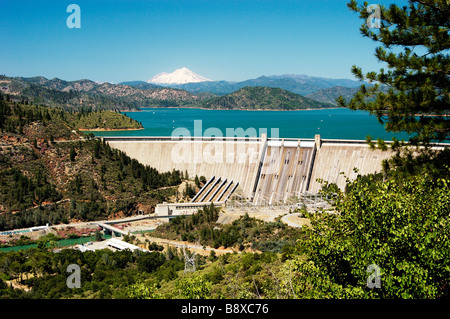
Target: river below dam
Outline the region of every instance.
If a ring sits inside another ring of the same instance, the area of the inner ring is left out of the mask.
[[[259,137],[266,132],[268,137],[313,139],[316,134],[320,134],[323,139],[342,139],[365,140],[368,134],[374,139],[379,138],[391,141],[393,136],[399,139],[408,139],[409,135],[405,133],[395,134],[386,131],[376,118],[365,111],[354,111],[344,108],[312,110],[288,111],[255,111],[233,110],[212,110],[185,108],[144,108],[138,112],[123,112],[128,116],[142,123],[145,128],[141,130],[119,131],[94,131],[95,136],[177,136],[189,134],[193,136],[228,136],[232,133],[238,136],[246,136]]]

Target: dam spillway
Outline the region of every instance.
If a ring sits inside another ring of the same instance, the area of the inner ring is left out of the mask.
[[[262,166],[256,184],[256,188],[253,195],[254,202],[258,204],[263,203],[285,202],[290,197],[308,191],[308,185],[310,174],[310,170],[315,150],[315,146],[314,142],[297,140],[283,141],[268,141],[262,161]]]
[[[220,176],[222,180],[232,181],[239,186],[241,194],[255,204],[272,204],[286,201],[303,193],[317,193],[321,187],[317,179],[335,183],[340,189],[345,189],[346,179],[354,180],[358,174],[381,172],[383,160],[392,156],[392,151],[372,150],[365,141],[341,140],[322,140],[318,135],[313,139],[267,139],[265,135],[259,138],[222,137],[218,138],[192,137],[180,139],[168,137],[102,137],[112,147],[120,150],[143,164],[156,168],[160,172],[170,171],[174,169],[186,172],[192,179],[195,175],[204,176],[208,180],[215,176]],[[360,173],[354,173],[354,168],[358,169]],[[214,187],[220,187],[219,183]]]

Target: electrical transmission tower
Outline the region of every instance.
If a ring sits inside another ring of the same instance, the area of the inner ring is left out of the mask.
[[[185,266],[184,273],[189,272],[194,272],[196,269],[195,261],[195,257],[196,253],[194,251],[190,256],[189,254],[186,250],[186,248],[187,247],[183,246],[183,250],[185,262]]]

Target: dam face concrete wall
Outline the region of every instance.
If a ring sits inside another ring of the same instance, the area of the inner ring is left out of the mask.
[[[373,150],[365,143],[349,143],[333,141],[331,142],[323,142],[320,148],[316,150],[316,158],[313,164],[309,191],[315,193],[321,189],[321,185],[316,179],[321,179],[330,183],[336,183],[340,189],[344,190],[346,183],[346,177],[353,181],[358,175],[365,175],[371,173],[382,172],[382,161],[389,158],[393,155],[392,151],[387,151]],[[354,172],[354,168],[358,168],[358,173]]]
[[[192,179],[195,175],[204,176],[208,179],[214,176],[219,176],[229,181],[238,182],[244,194],[252,194],[256,178],[257,170],[261,157],[262,147],[266,142],[259,138],[249,139],[232,139],[224,138],[220,140],[210,140],[198,138],[176,140],[169,138],[136,138],[104,138],[111,147],[121,150],[131,157],[136,159],[143,164],[154,167],[160,172],[171,171],[175,169],[188,173]]]
[[[143,164],[151,166],[161,172],[170,171],[176,169],[183,172],[187,171],[190,177],[199,176],[205,176],[208,180],[214,176],[239,184],[239,188],[247,199],[251,200],[256,204],[274,204],[278,202],[284,202],[290,198],[297,197],[302,193],[309,192],[315,193],[320,190],[321,184],[316,179],[321,179],[338,185],[341,189],[345,188],[346,178],[353,180],[358,175],[352,170],[357,167],[360,175],[382,171],[382,161],[390,157],[392,153],[388,151],[373,150],[363,141],[321,140],[317,135],[315,140],[291,139],[241,138],[209,138],[194,137],[177,140],[170,137],[104,137],[111,147],[121,150],[131,157],[136,159]]]

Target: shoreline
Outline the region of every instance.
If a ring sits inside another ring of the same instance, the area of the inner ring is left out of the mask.
[[[130,131],[141,130],[146,129],[143,127],[141,128],[126,128],[118,129],[104,128],[88,129],[82,128],[78,128],[79,131],[113,131]]]
[[[345,109],[350,109],[346,107],[334,106],[336,107],[315,108],[293,109],[287,109],[289,110],[283,109],[225,109],[215,108],[193,107],[143,107],[138,110],[126,111],[125,109],[124,111],[120,110],[119,112],[123,113],[130,112],[141,112],[145,109],[193,109],[215,111],[288,111],[286,112],[293,111],[303,111],[322,110]],[[439,115],[431,114],[414,114],[414,116],[419,117],[417,116],[438,117],[438,116],[449,117],[450,114]],[[383,113],[382,116],[388,116],[388,113]],[[358,110],[361,111],[365,111],[370,112],[367,110]],[[116,130],[121,130],[120,128]]]
[[[424,116],[425,117],[450,117],[450,114],[437,115],[435,114],[414,114],[413,116],[416,117]],[[396,114],[396,116],[406,116],[406,114]],[[389,116],[389,114],[387,113],[383,113],[382,116]],[[411,115],[408,114],[408,116],[411,116]]]
[[[194,109],[212,111],[284,111],[288,112],[291,111],[303,111],[320,110],[341,109],[346,109],[348,108],[341,107],[335,106],[337,107],[317,108],[293,109],[288,110],[282,109],[216,109],[197,107],[144,107],[137,111],[135,112],[139,112],[144,111],[141,109]]]

